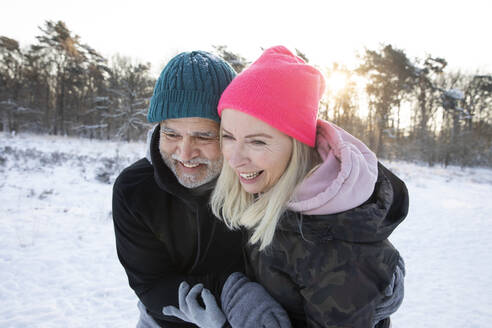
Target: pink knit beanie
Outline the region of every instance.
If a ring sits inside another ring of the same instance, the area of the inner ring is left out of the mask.
[[[315,68],[306,63],[283,46],[277,46],[265,50],[259,59],[235,78],[228,86],[222,94],[218,106],[218,113],[220,117],[223,109],[234,109],[253,116],[267,123],[273,127],[311,147],[315,146],[317,116],[319,102],[325,88],[324,76]]]

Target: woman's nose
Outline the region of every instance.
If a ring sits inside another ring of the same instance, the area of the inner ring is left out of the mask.
[[[232,168],[236,168],[247,163],[248,159],[245,149],[239,144],[235,144],[232,148],[230,154],[230,156],[228,156],[228,160],[229,164]]]

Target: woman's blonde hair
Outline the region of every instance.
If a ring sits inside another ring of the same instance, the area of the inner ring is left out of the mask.
[[[291,157],[286,169],[276,184],[267,191],[256,197],[244,191],[236,174],[229,164],[225,161],[211,197],[211,207],[214,214],[225,222],[230,229],[236,229],[243,226],[254,231],[249,241],[251,244],[260,243],[260,250],[264,249],[272,242],[277,224],[296,188],[320,160],[316,150],[293,138],[292,139],[293,147]]]

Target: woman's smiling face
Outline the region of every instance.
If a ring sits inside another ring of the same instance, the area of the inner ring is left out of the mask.
[[[242,186],[246,192],[254,194],[259,193],[263,193],[267,191],[276,184],[286,169],[291,157],[293,144],[291,138],[282,132],[262,121],[252,116],[236,110],[228,109],[224,109],[221,117],[222,151],[226,162],[236,173]]]

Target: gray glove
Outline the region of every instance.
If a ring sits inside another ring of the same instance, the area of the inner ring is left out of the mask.
[[[403,300],[404,294],[404,288],[405,266],[402,256],[399,259],[393,275],[392,280],[385,290],[384,292],[385,296],[376,307],[374,316],[373,320],[373,324],[376,325],[379,321],[389,317],[399,308]]]
[[[260,327],[273,328],[290,328],[292,327],[288,316],[286,312],[278,302],[270,296],[268,292],[260,284],[250,281],[243,273],[235,272],[229,276],[224,285],[221,295],[222,308],[226,315],[228,322],[235,328],[256,328]]]
[[[162,311],[164,315],[173,316],[177,317],[184,321],[192,323],[203,328],[221,328],[226,321],[226,317],[217,304],[215,298],[209,290],[204,288],[202,284],[196,284],[190,291],[190,287],[184,280],[179,287],[179,309],[173,306],[165,306]],[[206,308],[204,308],[198,304],[197,298],[200,293]]]

